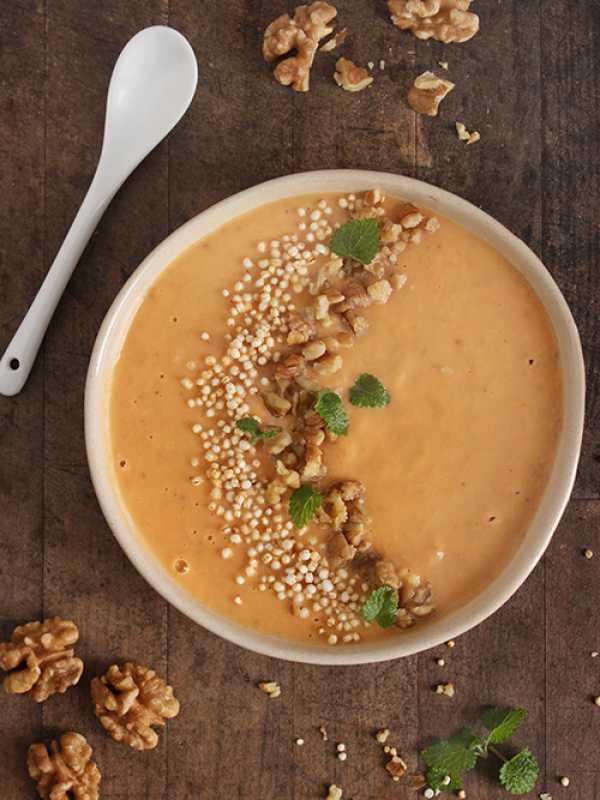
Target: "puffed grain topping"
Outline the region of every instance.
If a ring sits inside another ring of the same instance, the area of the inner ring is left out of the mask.
[[[268,63],[276,61],[284,56],[288,56],[279,61],[274,71],[275,79],[284,86],[291,86],[295,91],[304,92],[309,91],[310,81],[310,72],[319,43],[322,39],[330,34],[333,29],[329,24],[337,14],[336,8],[329,3],[318,0],[308,5],[301,5],[296,8],[292,19],[287,13],[274,20],[266,29],[263,41],[263,56]],[[295,50],[295,55],[287,55]]]
[[[101,774],[95,762],[91,760],[93,750],[82,735],[72,732],[62,734],[59,741],[52,741],[49,748],[42,743],[32,744],[28,749],[27,766],[30,777],[37,782],[38,796],[44,800],[68,800],[73,797],[77,800],[98,800]]]
[[[472,0],[388,0],[388,6],[392,21],[398,28],[405,30],[411,30],[415,37],[425,40],[433,38],[446,44],[467,42],[479,31],[479,16],[469,10]]]
[[[42,702],[55,693],[65,693],[68,688],[77,684],[83,671],[84,666],[82,661],[74,656],[73,645],[78,641],[79,633],[77,626],[71,621],[56,617],[41,622],[37,621],[15,628],[9,642],[0,643],[0,668],[10,673],[3,682],[6,692],[13,694],[28,694],[37,702]]]
[[[374,79],[367,70],[357,65],[348,59],[342,57],[338,59],[333,77],[338,86],[349,92],[357,92],[366,88],[373,83]]]
[[[451,82],[438,77],[434,73],[427,71],[418,76],[409,91],[408,98],[409,105],[418,113],[431,116],[437,116],[441,101],[446,97],[448,93],[454,89],[455,85]]]
[[[93,679],[91,683],[91,693],[95,713],[102,725],[115,741],[127,743],[131,748],[139,751],[154,749],[158,743],[158,734],[153,728],[157,726],[164,726],[166,719],[175,717],[179,713],[180,705],[173,693],[173,689],[150,668],[126,661],[122,666],[112,665],[102,677]]]

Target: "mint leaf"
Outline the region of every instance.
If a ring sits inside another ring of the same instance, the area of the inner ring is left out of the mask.
[[[339,435],[346,435],[348,432],[349,419],[341,398],[337,393],[328,389],[323,389],[318,394],[316,403],[314,409],[320,415],[324,422],[327,429],[333,433]]]
[[[432,769],[429,769],[426,774],[427,784],[431,789],[441,791],[455,791],[461,789],[461,780],[459,775],[454,775]]]
[[[294,491],[290,497],[289,508],[290,517],[297,528],[302,528],[306,526],[314,516],[321,506],[322,502],[322,495],[311,485],[305,484]]]
[[[367,373],[362,373],[351,388],[349,393],[350,401],[353,405],[365,408],[380,408],[386,406],[390,403],[391,397],[381,382],[374,376]]]
[[[397,593],[391,586],[382,586],[372,592],[362,607],[361,612],[364,619],[368,622],[377,622],[383,628],[391,627],[395,623],[398,606],[398,598]]]
[[[527,715],[527,711],[523,709],[515,709],[490,707],[484,711],[481,717],[481,722],[489,730],[488,742],[492,744],[498,744],[506,741],[513,735]]]
[[[371,263],[379,249],[380,238],[378,222],[374,219],[353,219],[344,224],[334,232],[330,244],[330,249],[339,256],[352,258],[366,266]]]
[[[462,772],[472,769],[475,765],[477,760],[476,746],[480,740],[467,729],[448,740],[443,740],[435,743],[422,752],[422,756],[429,769],[427,777],[432,779],[436,785],[430,785],[434,789],[450,788],[450,784],[443,784],[444,777],[449,776],[454,786],[460,785],[460,776]]]
[[[275,429],[262,430],[258,421],[252,417],[246,417],[236,421],[236,427],[240,430],[248,435],[252,444],[254,444],[260,439],[271,439],[279,433],[279,429],[275,428]]]
[[[503,764],[499,774],[499,778],[500,782],[509,793],[515,795],[523,795],[532,791],[536,784],[539,772],[539,767],[537,761],[528,748],[526,748],[511,759]]]

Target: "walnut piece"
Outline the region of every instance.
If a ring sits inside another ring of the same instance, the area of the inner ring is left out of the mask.
[[[78,627],[71,621],[57,617],[40,622],[31,622],[15,629],[9,642],[0,643],[0,668],[6,671],[13,671],[4,679],[3,686],[8,693],[21,694],[27,693],[37,702],[42,702],[55,693],[65,693],[68,688],[77,684],[82,674],[84,666],[81,659],[74,657],[74,651],[71,646],[77,642],[79,635]]]
[[[53,740],[50,745],[50,751],[43,743],[34,743],[28,749],[27,766],[30,777],[37,782],[38,796],[44,800],[98,800],[101,774],[96,764],[91,760],[92,749],[82,735],[74,732],[67,732],[61,736],[59,742]]]
[[[479,17],[474,13],[469,11],[472,0],[388,0],[388,7],[390,11],[392,21],[398,28],[411,30],[418,39],[426,39],[433,38],[444,43],[460,43],[465,42],[472,38],[479,30]]]
[[[91,683],[91,692],[95,713],[102,725],[115,741],[124,742],[136,750],[145,750],[154,749],[158,743],[158,735],[152,726],[165,726],[165,719],[175,717],[179,712],[180,704],[173,694],[173,689],[150,668],[126,661],[122,666],[112,665],[101,678],[94,678]]]
[[[343,794],[343,790],[335,784],[333,784],[328,787],[328,793],[325,800],[342,800]]]
[[[310,79],[310,72],[320,40],[331,33],[333,29],[328,25],[337,15],[337,8],[321,0],[309,4],[296,7],[293,19],[287,13],[275,19],[266,29],[263,42],[263,56],[267,62],[273,62],[293,51],[297,53],[280,61],[274,71],[274,76],[282,85],[291,86],[295,91],[304,92],[309,91]]]
[[[461,141],[465,141],[467,145],[473,144],[480,140],[481,137],[479,131],[469,132],[463,122],[456,122],[456,129],[458,137]]]
[[[341,57],[336,64],[336,69],[333,77],[338,86],[349,92],[358,92],[368,87],[374,80],[367,70],[358,66],[348,59]]]
[[[408,98],[409,105],[418,113],[431,116],[437,116],[440,103],[446,96],[449,92],[453,90],[455,85],[449,81],[438,77],[432,72],[426,71],[417,77],[409,91]]]
[[[260,682],[258,685],[259,688],[272,699],[275,699],[281,696],[281,688],[279,684],[275,681],[268,681],[264,682]]]
[[[386,764],[385,768],[395,782],[397,782],[407,773],[407,766],[401,757],[394,753]]]
[[[344,28],[339,31],[330,39],[326,42],[320,47],[320,52],[330,52],[336,49],[344,43],[348,36],[348,32],[346,28]]]

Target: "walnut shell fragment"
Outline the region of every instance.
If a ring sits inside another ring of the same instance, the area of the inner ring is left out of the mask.
[[[409,105],[418,113],[431,116],[437,116],[440,103],[446,96],[451,91],[455,88],[455,84],[451,82],[438,77],[434,73],[427,71],[418,76],[409,91],[408,98]]]
[[[310,80],[310,72],[320,40],[329,35],[334,29],[328,26],[337,14],[336,8],[323,0],[317,0],[309,5],[298,6],[295,10],[293,19],[287,13],[274,20],[266,29],[263,42],[263,55],[266,61],[271,63],[295,50],[295,54],[280,61],[275,68],[274,75],[277,81],[283,85],[290,86],[296,91],[305,92],[309,90]]]
[[[373,83],[374,79],[367,70],[357,65],[348,59],[341,57],[336,64],[336,69],[333,77],[338,86],[349,92],[357,92],[366,88]]]
[[[174,697],[172,688],[150,668],[126,661],[122,666],[112,665],[102,677],[93,679],[91,683],[91,693],[95,713],[102,725],[115,741],[124,742],[137,751],[154,749],[158,743],[158,735],[152,726],[165,726],[165,719],[176,717],[180,708],[179,701]]]
[[[84,666],[82,660],[75,657],[72,645],[78,641],[79,633],[77,626],[71,621],[56,617],[41,622],[37,621],[28,623],[15,629],[9,642],[0,643],[0,668],[11,673],[3,681],[6,692],[13,694],[28,694],[37,702],[42,702],[55,693],[64,693],[69,688],[77,684],[82,674]]]
[[[38,796],[44,800],[98,800],[101,774],[95,762],[91,761],[92,749],[82,735],[73,731],[62,734],[59,741],[52,741],[49,749],[42,743],[34,743],[28,749],[27,766],[30,777],[37,782]]]
[[[432,38],[444,43],[463,43],[475,36],[479,29],[479,16],[469,10],[472,0],[388,0],[388,6],[393,24],[403,30],[411,30],[415,37],[424,40]]]

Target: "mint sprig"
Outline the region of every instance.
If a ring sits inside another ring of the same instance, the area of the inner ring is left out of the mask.
[[[240,430],[248,435],[252,444],[254,444],[261,439],[269,439],[275,437],[281,430],[277,428],[267,429],[265,430],[261,429],[260,423],[253,417],[245,417],[236,421],[236,427]]]
[[[348,434],[349,419],[341,397],[335,392],[329,389],[322,389],[318,394],[314,409],[320,415],[324,422],[327,429],[333,433],[339,435],[344,435]]]
[[[369,265],[376,255],[379,249],[380,241],[379,227],[377,221],[371,218],[364,219],[353,219],[342,225],[334,232],[330,244],[330,248],[337,256],[352,258],[365,266]]]
[[[322,494],[312,486],[308,484],[304,484],[294,491],[290,497],[289,506],[289,513],[293,523],[298,528],[303,528],[310,522],[321,506],[322,502]]]
[[[510,794],[521,795],[529,793],[535,786],[539,772],[537,761],[528,748],[523,749],[513,757],[509,759],[496,749],[495,745],[507,741],[517,730],[528,713],[523,709],[500,708],[492,707],[485,710],[480,720],[489,733],[482,736],[475,735],[470,729],[465,729],[450,739],[438,741],[423,751],[422,756],[428,768],[427,781],[431,789],[439,792],[459,789],[461,785],[462,775],[475,767],[478,758],[487,758],[491,753],[503,762],[498,777],[500,783]]]
[[[389,586],[383,586],[373,590],[363,605],[361,610],[361,614],[366,621],[371,623],[376,622],[383,628],[388,628],[395,624],[398,607],[398,596],[396,590]]]
[[[387,406],[392,398],[379,379],[372,375],[367,373],[362,373],[357,379],[349,392],[350,401],[353,405],[364,408],[381,408]]]

